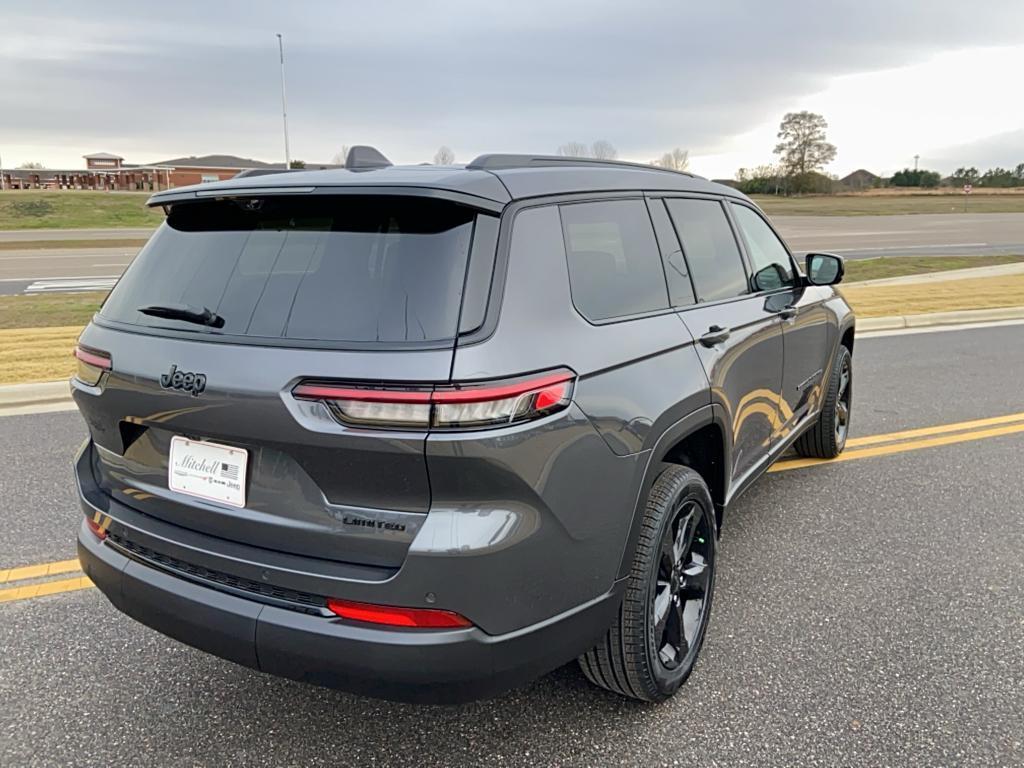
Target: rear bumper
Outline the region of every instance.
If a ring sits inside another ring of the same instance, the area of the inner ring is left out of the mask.
[[[82,521],[77,550],[84,572],[119,610],[166,635],[226,659],[279,676],[381,698],[419,702],[456,703],[495,695],[550,671],[592,646],[609,626],[617,612],[622,584],[598,599],[542,623],[502,636],[489,635],[477,628],[441,631],[388,629],[277,607],[210,588],[125,556],[97,538]]]

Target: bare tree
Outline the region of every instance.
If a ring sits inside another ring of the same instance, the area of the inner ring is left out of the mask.
[[[435,154],[433,161],[435,165],[452,165],[455,161],[455,154],[449,147],[442,145]]]
[[[17,169],[43,169],[44,165],[39,162],[25,162],[19,165]]]
[[[580,142],[571,141],[558,147],[557,155],[565,157],[576,157],[581,158],[590,157],[590,149],[587,145]]]
[[[591,145],[590,156],[597,159],[606,160],[613,160],[617,158],[617,150],[611,143],[605,140],[597,140]]]
[[[339,152],[336,153],[331,159],[331,164],[336,165],[343,165],[345,164],[350,147],[343,144]]]
[[[687,170],[689,166],[688,157],[688,151],[677,147],[671,151],[663,154],[661,158],[652,162],[653,165],[677,171],[683,171]]]

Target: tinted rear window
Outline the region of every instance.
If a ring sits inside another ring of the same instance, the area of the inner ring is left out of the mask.
[[[456,334],[475,211],[448,202],[424,198],[377,196],[305,196],[301,198],[267,198],[254,204],[233,200],[178,204],[118,283],[100,312],[102,318],[131,324],[196,332],[212,332],[203,326],[141,314],[137,308],[150,305],[180,305],[211,310],[224,319],[224,326],[214,332],[234,336],[346,342],[428,342],[452,339]]]
[[[667,199],[666,204],[677,231],[696,291],[698,300],[703,302],[730,298],[748,293],[747,276],[736,240],[721,204],[716,201],[693,199]]]

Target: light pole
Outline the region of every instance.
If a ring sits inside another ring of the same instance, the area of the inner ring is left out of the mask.
[[[285,80],[285,76],[283,50],[283,39],[281,33],[276,34],[279,44],[279,51],[281,75],[281,88],[282,110],[286,161],[285,168],[290,170],[290,155],[288,133]]]
[[[914,157],[915,163],[915,168],[914,166],[915,174],[918,170],[918,165],[919,155],[915,153]]]

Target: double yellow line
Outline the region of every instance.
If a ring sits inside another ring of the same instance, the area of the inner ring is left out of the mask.
[[[93,583],[84,575],[54,580],[50,577],[72,573],[81,574],[80,563],[74,559],[0,570],[0,585],[26,582],[13,587],[0,589],[0,603],[16,601],[89,588]]]
[[[826,464],[832,464],[1020,433],[1024,433],[1024,412],[1002,416],[849,439],[845,451],[833,460],[807,459],[794,459],[777,462],[769,471],[774,473]],[[43,596],[92,588],[92,582],[82,574],[77,559],[0,570],[0,603],[30,599]],[[69,578],[53,579],[67,574],[78,574]]]
[[[1002,416],[849,439],[844,452],[834,459],[794,459],[777,462],[769,471],[778,472],[826,464],[831,464],[948,445],[1024,432],[1024,412]]]

